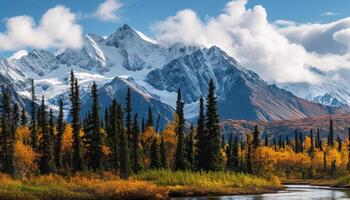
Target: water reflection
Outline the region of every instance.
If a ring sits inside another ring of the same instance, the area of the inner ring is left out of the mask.
[[[350,190],[345,190],[335,189],[328,187],[309,186],[305,185],[289,185],[287,190],[272,194],[252,195],[239,195],[235,196],[213,197],[200,197],[192,198],[194,197],[188,198],[172,198],[175,200],[302,200],[325,199],[329,200],[342,199],[350,199]]]

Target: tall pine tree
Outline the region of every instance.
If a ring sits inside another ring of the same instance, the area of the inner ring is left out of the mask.
[[[208,160],[208,166],[207,170],[212,171],[218,171],[223,169],[223,158],[221,153],[220,142],[220,137],[219,118],[217,108],[217,100],[215,94],[215,88],[213,80],[210,80],[209,85],[209,90],[207,98],[206,124],[206,130],[208,134],[208,139],[210,138],[207,148],[208,148],[207,156]]]
[[[194,166],[194,141],[193,143],[194,127],[192,123],[191,122],[191,126],[189,134],[186,137],[186,153],[188,165],[188,168],[191,170],[193,170]]]
[[[48,174],[54,171],[55,169],[54,161],[53,156],[53,144],[50,142],[52,141],[50,135],[48,128],[47,118],[46,113],[46,109],[44,97],[43,95],[42,99],[40,111],[40,121],[37,122],[40,123],[41,131],[41,138],[38,150],[39,150],[40,155],[39,160],[39,167],[41,174]]]
[[[161,166],[161,157],[159,147],[159,145],[156,138],[154,138],[151,145],[151,149],[150,162],[150,168],[153,169],[159,169]]]
[[[177,123],[176,129],[177,141],[176,151],[175,158],[175,170],[185,170],[188,168],[188,164],[186,156],[186,150],[184,134],[184,127],[185,123],[184,114],[184,102],[183,102],[180,89],[178,89],[178,93],[176,105],[176,109]]]
[[[330,123],[329,127],[330,131],[329,129],[328,143],[328,146],[333,147],[334,147],[334,129],[333,124],[333,120],[330,116],[330,120],[329,124]]]
[[[91,151],[91,162],[91,166],[94,171],[97,171],[102,169],[102,142],[100,126],[101,126],[99,114],[99,110],[98,91],[97,86],[95,82],[93,82],[93,84],[91,88],[92,106],[92,116],[91,120],[92,130]]]
[[[31,145],[34,150],[38,149],[37,148],[37,142],[36,119],[36,105],[35,100],[36,102],[35,90],[35,86],[34,81],[35,80],[31,79],[31,134],[30,132],[31,138]]]
[[[119,138],[119,154],[120,172],[120,176],[125,179],[129,178],[130,166],[129,147],[128,142],[128,138],[126,134],[124,129],[123,116],[123,110],[119,104],[117,110],[117,127]]]
[[[134,173],[138,173],[142,168],[141,159],[141,155],[139,143],[139,136],[140,132],[138,122],[138,115],[136,114],[135,113],[132,128],[131,133],[132,131],[132,137],[130,142],[132,147],[131,156],[132,164],[132,168]]]
[[[260,146],[259,133],[258,127],[259,126],[255,125],[253,135],[253,142],[252,140],[253,149],[255,149]]]
[[[65,125],[63,107],[63,99],[60,99],[59,102],[59,113],[57,121],[57,125],[56,129],[57,133],[55,139],[55,160],[56,168],[58,169],[62,168],[62,144],[63,136],[65,129]]]
[[[208,139],[205,128],[205,120],[204,103],[204,99],[202,96],[200,99],[199,110],[199,114],[197,124],[197,133],[195,137],[196,142],[195,145],[195,170],[207,170],[208,168],[207,152],[208,150]]]
[[[72,107],[71,110],[72,120],[71,125],[72,123],[72,135],[73,133],[72,140],[73,138],[72,145],[72,162],[72,168],[73,172],[77,172],[85,170],[84,161],[83,163],[82,153],[83,149],[82,148],[80,132],[81,128],[80,119],[80,95],[79,91],[78,80],[75,78],[73,70],[71,72],[71,79],[70,77],[71,82],[70,95]]]

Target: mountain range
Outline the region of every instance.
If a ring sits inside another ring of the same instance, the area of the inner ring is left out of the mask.
[[[68,116],[69,104],[69,73],[73,69],[80,84],[82,99],[82,114],[89,112],[90,87],[94,80],[99,86],[101,111],[115,99],[124,104],[127,88],[131,89],[134,112],[138,112],[144,119],[150,106],[158,122],[164,126],[167,120],[172,119],[178,89],[181,89],[185,103],[185,118],[190,119],[195,119],[198,112],[199,97],[206,96],[210,79],[215,82],[219,111],[221,119],[236,119],[268,121],[290,119],[298,119],[313,116],[331,114],[348,111],[348,106],[341,103],[337,104],[331,103],[325,105],[298,97],[277,85],[271,85],[260,78],[258,74],[245,68],[236,60],[219,48],[215,46],[208,48],[197,45],[189,45],[178,43],[168,46],[161,45],[125,24],[107,38],[91,34],[84,35],[84,46],[79,49],[65,49],[55,53],[39,49],[35,49],[19,58],[0,59],[0,72],[2,85],[12,88],[13,97],[21,98],[20,104],[24,106],[30,95],[30,79],[34,79],[38,96],[45,95],[49,107],[57,111],[57,100],[62,97],[65,101],[65,111]]]

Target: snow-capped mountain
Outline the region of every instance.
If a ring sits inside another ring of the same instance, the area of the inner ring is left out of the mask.
[[[310,67],[309,70],[322,78],[323,82],[318,84],[314,84],[305,82],[293,83],[287,83],[279,84],[279,86],[291,92],[297,96],[311,101],[325,105],[339,107],[337,106],[350,105],[350,88],[345,84],[347,81],[332,77],[332,75],[323,72],[315,67]]]
[[[176,99],[176,89],[181,88],[184,97],[186,118],[195,118],[198,112],[198,99],[207,94],[209,80],[213,79],[216,84],[220,115],[225,119],[273,120],[284,119],[293,119],[322,114],[335,113],[337,109],[309,102],[295,96],[291,93],[281,89],[274,85],[269,85],[255,73],[244,68],[234,59],[217,47],[206,48],[201,46],[190,46],[178,43],[170,46],[161,46],[143,34],[125,25],[105,39],[102,37],[90,34],[84,36],[84,46],[80,49],[66,49],[58,55],[42,50],[35,50],[18,58],[4,59],[0,60],[0,71],[11,83],[19,94],[25,97],[29,97],[29,79],[35,79],[38,95],[45,95],[50,107],[56,109],[58,98],[68,97],[69,79],[70,69],[74,70],[81,86],[82,93],[83,113],[89,110],[88,103],[90,99],[89,93],[92,82],[97,82],[100,87],[100,100],[105,107],[115,98],[123,104],[127,88],[131,88],[134,99],[133,104],[141,116],[145,116],[148,106],[152,107],[155,115],[159,115],[163,123],[171,118]]]

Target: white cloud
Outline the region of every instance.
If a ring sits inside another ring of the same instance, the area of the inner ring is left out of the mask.
[[[78,48],[82,46],[82,27],[76,23],[76,17],[68,8],[61,6],[56,6],[56,7],[49,9],[42,17],[39,23],[36,23],[32,17],[28,16],[18,16],[6,19],[6,31],[1,33],[0,34],[0,50],[15,50],[29,47],[34,48],[48,49],[49,48]]]
[[[332,11],[328,11],[321,14],[324,16],[334,16],[339,15],[339,13],[331,12]]]
[[[226,7],[218,16],[212,17],[202,20],[194,11],[187,9],[179,11],[177,14],[155,24],[153,28],[158,41],[163,44],[171,44],[177,42],[201,44],[209,47],[214,45],[218,46],[240,61],[244,66],[257,72],[266,80],[272,82],[301,82],[305,81],[313,83],[320,83],[322,80],[319,76],[309,70],[309,66],[316,66],[323,70],[328,71],[350,68],[350,56],[346,44],[349,40],[349,31],[341,31],[350,27],[350,18],[327,24],[299,24],[295,22],[283,20],[278,20],[271,23],[267,20],[267,12],[263,6],[257,5],[250,9],[246,8],[247,0],[237,0],[227,3]]]
[[[122,4],[116,0],[106,0],[104,3],[100,4],[95,13],[95,16],[99,19],[103,21],[107,21],[114,22],[118,21],[119,18],[118,13],[117,13],[122,6]]]

